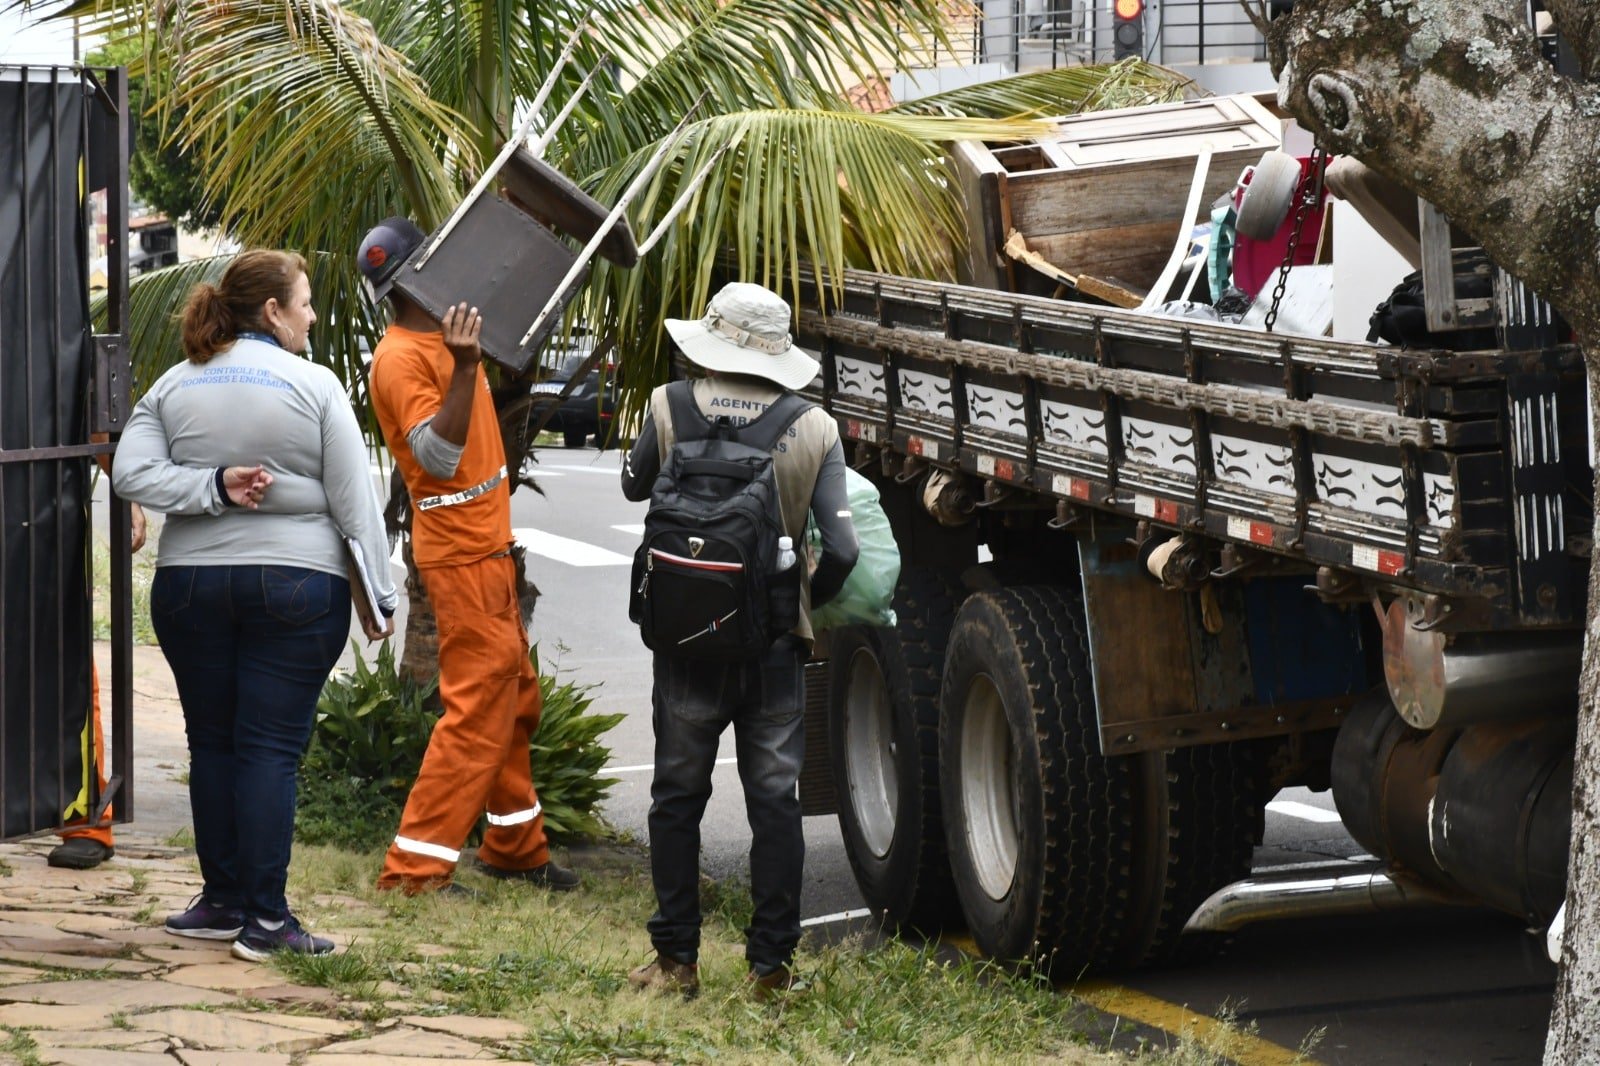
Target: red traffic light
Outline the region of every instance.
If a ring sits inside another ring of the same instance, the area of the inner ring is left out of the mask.
[[[1115,17],[1120,20],[1131,20],[1141,17],[1144,7],[1144,0],[1115,0],[1113,10]]]

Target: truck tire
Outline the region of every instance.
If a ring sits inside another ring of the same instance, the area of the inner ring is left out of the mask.
[[[1070,976],[1172,958],[1188,915],[1210,892],[1248,872],[1255,791],[1247,757],[1230,746],[1109,757],[1101,756],[1081,592],[1072,586],[990,590],[970,597],[957,616],[950,640],[940,705],[944,809],[955,888],[973,938],[988,956]]]
[[[943,798],[952,871],[960,903],[974,941],[989,956],[1068,974],[1117,962],[1132,884],[1133,773],[1130,759],[1106,759],[1096,755],[1094,701],[1080,594],[1067,587],[1015,587],[976,593],[961,608],[950,636],[941,697],[941,754],[944,773]]]
[[[1189,916],[1217,889],[1249,876],[1260,813],[1260,770],[1257,749],[1246,742],[1189,747],[1140,755],[1140,801],[1145,810],[1142,864],[1135,866],[1150,909],[1135,929],[1149,930],[1144,942],[1130,941],[1126,953],[1130,965],[1197,960],[1210,956],[1227,944],[1225,935],[1182,933]]]
[[[895,597],[897,628],[843,627],[832,636],[829,730],[833,777],[839,788],[839,821],[848,859],[867,906],[893,927],[932,932],[957,913],[940,809],[938,707],[941,655],[961,596],[958,582],[938,571],[909,568],[901,574]]]

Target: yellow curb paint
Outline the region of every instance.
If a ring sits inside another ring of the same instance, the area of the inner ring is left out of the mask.
[[[942,942],[976,959],[983,959],[983,953],[969,936],[962,934],[954,934],[952,935],[945,935],[941,938]]]
[[[1210,1042],[1228,1048],[1229,1060],[1239,1066],[1318,1066],[1315,1060],[1221,1022],[1152,996],[1111,983],[1087,981],[1065,986],[1065,991],[1100,1011],[1184,1038]],[[943,943],[975,958],[983,958],[983,953],[969,936],[957,934],[941,937]]]
[[[1314,1060],[1212,1018],[1201,1015],[1161,999],[1114,984],[1090,981],[1067,986],[1066,990],[1075,997],[1103,1012],[1186,1038],[1227,1048],[1228,1059],[1240,1066],[1316,1066]]]

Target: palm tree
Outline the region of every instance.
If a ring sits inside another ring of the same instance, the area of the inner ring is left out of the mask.
[[[667,374],[670,354],[660,320],[702,307],[721,255],[739,277],[786,289],[805,260],[832,274],[849,264],[921,277],[948,277],[963,227],[955,186],[941,164],[941,144],[960,138],[1010,139],[1039,131],[1031,117],[1172,98],[1180,86],[1164,72],[1138,64],[1050,71],[945,94],[869,115],[850,104],[849,90],[880,78],[883,63],[914,63],[944,38],[945,0],[584,0],[82,0],[66,10],[113,37],[136,34],[168,90],[158,106],[171,120],[170,135],[199,161],[231,235],[246,246],[282,246],[311,253],[318,319],[312,356],[339,372],[365,411],[361,341],[373,342],[382,325],[357,285],[352,255],[367,227],[383,216],[408,213],[426,230],[442,221],[508,135],[574,33],[575,61],[561,71],[546,112],[553,115],[591,69],[597,79],[546,151],[546,158],[603,202],[614,202],[683,115],[700,106],[664,165],[633,206],[634,230],[645,232],[677,197],[681,182],[726,147],[681,218],[644,262],[626,271],[600,263],[570,315],[614,345],[633,410]],[[220,275],[225,260],[191,262],[141,278],[132,291],[135,381],[150,381],[178,356],[171,311],[195,280]],[[408,670],[433,673],[427,647],[407,635]]]

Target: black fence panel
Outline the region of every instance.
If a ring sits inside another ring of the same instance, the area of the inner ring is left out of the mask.
[[[0,67],[0,839],[57,827],[74,816],[93,815],[103,806],[92,760],[93,662],[89,499],[91,456],[105,448],[90,443],[95,350],[89,306],[89,186],[102,179],[122,206],[119,124],[97,118],[117,103],[99,79],[75,69]],[[124,723],[119,740],[130,743]]]

